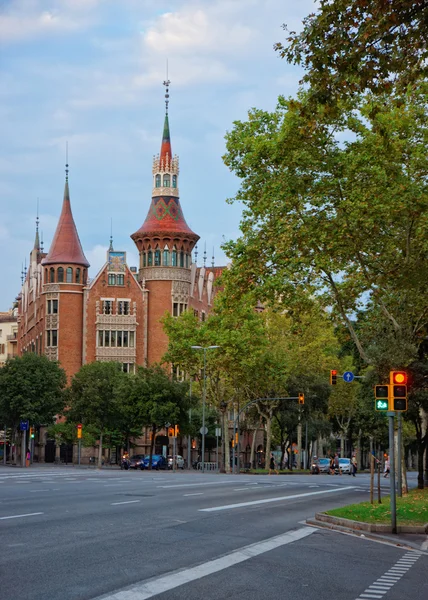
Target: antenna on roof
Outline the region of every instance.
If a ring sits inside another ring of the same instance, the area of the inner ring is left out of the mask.
[[[196,243],[194,251],[195,263],[197,264],[198,251],[198,247]]]
[[[41,231],[41,235],[40,250],[42,254],[44,249],[43,246],[43,231]]]
[[[111,218],[111,225],[110,242],[109,251],[113,251],[113,241],[112,224],[112,216]]]
[[[69,168],[68,161],[68,141],[66,141],[66,167],[65,171],[66,175],[66,182],[68,182],[68,173],[69,171],[68,166]]]
[[[214,268],[215,261],[214,252],[214,246],[213,248],[212,263],[212,268]]]
[[[205,268],[207,258],[206,243],[205,241],[204,247],[203,260],[204,266]]]

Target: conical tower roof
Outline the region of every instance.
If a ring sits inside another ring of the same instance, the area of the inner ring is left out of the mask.
[[[76,264],[86,267],[90,266],[84,254],[73,217],[71,207],[68,181],[68,177],[66,177],[62,210],[53,240],[46,258],[41,262],[44,266],[52,264]]]
[[[163,234],[167,233],[172,235],[176,235],[190,237],[197,241],[200,238],[190,228],[187,224],[183,214],[178,195],[178,188],[160,187],[155,190],[156,194],[152,196],[152,201],[146,218],[143,224],[131,237],[134,241],[139,238],[149,235]],[[154,159],[154,173],[159,172],[161,177],[165,173],[169,173],[171,177],[178,176],[178,157],[172,157],[171,142],[168,115],[166,113],[164,124],[160,155]]]

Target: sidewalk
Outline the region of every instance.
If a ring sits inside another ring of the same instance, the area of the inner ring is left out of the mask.
[[[406,532],[401,532],[394,534],[390,531],[385,531],[389,526],[384,526],[385,530],[382,532],[378,532],[366,530],[363,527],[369,524],[346,519],[342,519],[321,513],[317,513],[314,518],[305,520],[307,524],[315,527],[324,528],[369,539],[391,543],[395,545],[413,549],[422,552],[428,556],[428,535],[422,532],[424,527],[416,528],[414,533]],[[428,524],[424,530],[428,529]]]

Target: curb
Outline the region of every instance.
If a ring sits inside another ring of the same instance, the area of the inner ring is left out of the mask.
[[[315,513],[315,521],[337,526],[356,531],[361,531],[373,533],[392,533],[392,525],[360,522],[342,518],[336,517],[323,513]],[[416,526],[404,525],[397,525],[397,533],[416,534],[428,534],[428,524]]]

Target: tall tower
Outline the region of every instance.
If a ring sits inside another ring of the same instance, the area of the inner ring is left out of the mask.
[[[43,294],[45,298],[45,354],[50,358],[60,361],[69,378],[80,369],[82,364],[83,324],[83,290],[87,281],[87,271],[89,264],[84,254],[73,217],[71,208],[68,179],[68,163],[67,166],[62,210],[49,252],[42,262],[44,274],[43,279]]]
[[[178,181],[179,173],[179,162],[177,156],[172,157],[168,112],[170,80],[163,82],[166,88],[165,99],[166,109],[162,141],[160,154],[153,158],[153,183],[152,200],[146,219],[140,229],[131,235],[138,249],[140,258],[138,279],[146,293],[146,316],[147,360],[148,364],[160,361],[167,348],[168,341],[160,320],[167,310],[176,317],[188,307],[190,292],[192,251],[199,238],[187,225],[180,205]]]

